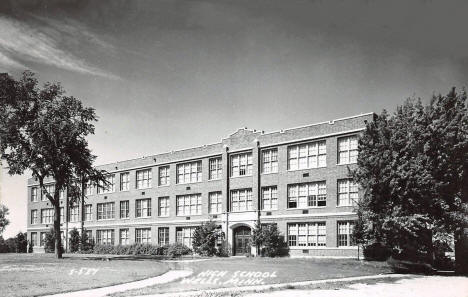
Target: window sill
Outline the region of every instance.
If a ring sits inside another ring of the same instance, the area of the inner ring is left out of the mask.
[[[135,219],[148,219],[153,217],[151,216],[145,216],[141,217],[135,217]]]
[[[295,208],[288,208],[285,210],[302,210],[317,209],[322,209],[328,207],[326,206],[319,206],[315,207],[311,207]]]
[[[254,176],[251,174],[249,175],[235,176],[230,176],[231,179],[236,178],[250,177]]]
[[[346,165],[350,165],[357,164],[357,162],[353,162],[355,163],[338,163],[335,165],[339,166]]]
[[[131,190],[128,189],[126,190],[121,190],[118,192],[129,192]]]
[[[262,172],[261,175],[267,175],[278,174],[278,170],[277,172],[266,172],[268,173]]]
[[[201,216],[204,214],[186,214],[180,215],[182,214],[177,214],[176,217],[186,217],[197,216]]]
[[[141,188],[135,188],[135,190],[143,190],[150,189],[153,187],[151,186],[147,187]]]
[[[158,188],[170,187],[170,184],[165,184],[163,185],[158,185]]]
[[[195,184],[204,182],[202,181],[196,181],[198,182],[194,182],[180,183],[176,183],[176,185],[182,185]]]
[[[288,169],[287,172],[293,172],[300,171],[311,170],[316,169],[327,168],[327,166],[321,166],[319,167],[308,168],[294,169]]]
[[[217,178],[215,179],[211,179],[207,180],[210,182],[211,181],[219,181],[223,179],[221,178]]]

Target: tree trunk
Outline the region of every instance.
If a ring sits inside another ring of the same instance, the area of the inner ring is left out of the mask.
[[[60,222],[60,208],[59,204],[58,204],[54,206],[55,211],[54,218],[54,223],[55,243],[55,254],[58,259],[62,259],[62,246],[61,241]]]
[[[468,275],[468,227],[455,232],[455,267],[456,273]]]

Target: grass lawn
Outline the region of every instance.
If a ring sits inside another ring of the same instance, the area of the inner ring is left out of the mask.
[[[169,269],[167,264],[157,261],[118,260],[104,261],[97,259],[85,259],[81,257],[66,257],[60,260],[54,258],[53,254],[0,254],[0,286],[2,289],[0,296],[34,296],[100,287],[127,282],[143,279],[156,276],[165,272]]]
[[[261,258],[234,258],[218,259],[205,260],[207,261],[179,263],[171,263],[171,269],[186,269],[194,271],[194,274],[184,279],[172,283],[117,293],[111,296],[117,297],[173,292],[210,289],[224,287],[230,287],[304,281],[357,276],[372,275],[391,272],[386,263],[358,261],[353,259],[321,259]]]

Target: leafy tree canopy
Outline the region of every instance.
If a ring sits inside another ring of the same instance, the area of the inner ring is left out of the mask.
[[[8,208],[4,205],[0,205],[0,236],[1,236],[4,230],[9,223],[9,221],[6,217],[9,213],[9,212]]]

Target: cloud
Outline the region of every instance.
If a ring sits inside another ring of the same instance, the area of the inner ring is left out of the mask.
[[[41,31],[31,26],[13,19],[4,17],[0,17],[0,62],[3,66],[17,68],[23,64],[18,61],[32,61],[79,73],[99,76],[111,79],[121,79],[115,75],[90,65],[85,61],[66,51],[60,48],[59,41],[61,37],[59,32],[52,33],[53,28],[49,28]]]
[[[15,69],[23,69],[27,68],[26,66],[14,60],[8,56],[4,54],[0,51],[0,72],[3,72],[3,68],[5,68],[5,70],[12,68]]]

